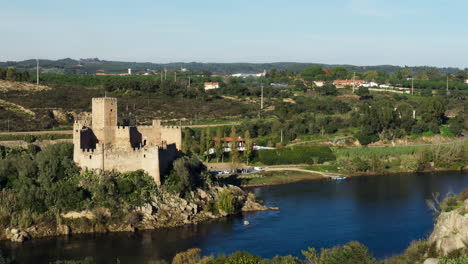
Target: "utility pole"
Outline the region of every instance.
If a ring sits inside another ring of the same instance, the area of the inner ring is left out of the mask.
[[[283,129],[281,129],[280,136],[281,143],[283,143]]]
[[[412,76],[411,79],[411,92],[414,96],[414,81],[413,83],[414,78]]]
[[[447,73],[446,87],[447,95],[449,92],[449,77]]]
[[[355,91],[355,71],[353,74],[353,82],[352,93],[356,92]]]
[[[188,88],[190,88],[191,82],[191,78],[189,75],[188,82]]]
[[[175,70],[174,73],[174,77],[175,81],[173,82],[177,82],[177,75],[176,77],[177,72]]]
[[[39,59],[36,59],[37,66],[36,69],[36,84],[39,85]]]
[[[261,109],[263,109],[263,104],[264,106],[263,99],[263,82],[261,85]]]
[[[167,70],[168,69],[164,68],[164,80],[167,80]]]

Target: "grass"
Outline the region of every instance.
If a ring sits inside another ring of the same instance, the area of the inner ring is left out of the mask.
[[[71,139],[73,135],[71,134],[42,134],[38,135],[22,134],[3,134],[5,135],[0,135],[0,141],[7,141],[22,140],[30,143],[33,142],[42,140],[46,140],[67,139]]]
[[[341,171],[338,169],[338,165],[334,164],[330,165],[316,164],[318,165],[313,165],[301,167],[303,169],[315,171],[330,173],[338,173]]]
[[[260,177],[246,179],[241,179],[241,185],[246,186],[273,185],[278,185],[282,184],[298,182],[302,181],[311,180],[323,179],[323,176],[318,174],[294,171],[272,171],[270,172],[263,172]]]
[[[441,126],[440,128],[440,132],[441,136],[445,137],[449,137],[451,138],[456,136],[450,131],[450,130],[448,126]]]
[[[398,156],[410,154],[414,154],[421,150],[428,148],[430,146],[386,146],[384,147],[358,147],[342,148],[336,147],[332,149],[337,157],[343,157],[341,156],[350,157],[361,157],[370,158],[374,154],[379,157]]]

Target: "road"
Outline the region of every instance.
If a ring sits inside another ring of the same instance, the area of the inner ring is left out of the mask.
[[[321,175],[326,178],[331,178],[332,175],[340,175],[336,173],[329,173],[318,171],[304,169],[295,167],[296,166],[285,165],[287,166],[280,166],[282,167],[277,166],[273,167],[264,167],[265,171],[295,171],[309,173],[317,174]],[[305,166],[303,165],[295,165],[298,166]]]

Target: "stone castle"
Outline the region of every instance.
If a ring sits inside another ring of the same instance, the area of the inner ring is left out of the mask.
[[[182,136],[181,127],[176,127],[162,126],[159,120],[153,120],[150,126],[118,126],[117,103],[117,98],[103,97],[104,98],[92,98],[92,120],[76,120],[73,127],[74,161],[83,168],[99,170],[113,170],[121,172],[138,170],[142,169],[152,176],[157,184],[161,184],[161,176],[164,175],[172,162],[177,156],[181,148]]]

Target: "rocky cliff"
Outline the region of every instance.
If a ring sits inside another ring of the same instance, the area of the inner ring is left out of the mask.
[[[434,229],[429,239],[429,243],[433,245],[440,254],[446,256],[453,252],[460,251],[464,251],[466,255],[468,248],[468,199],[465,199],[462,205],[448,212],[442,212],[437,218]]]

